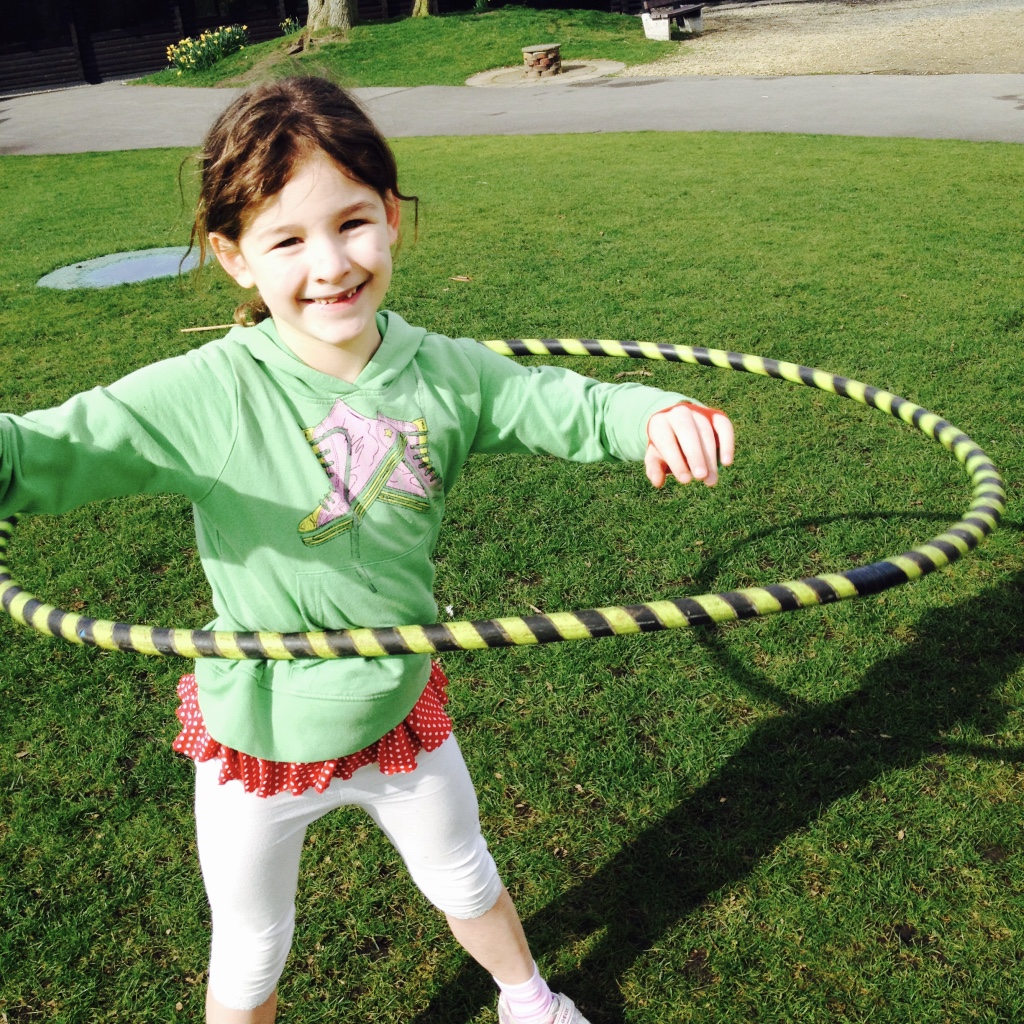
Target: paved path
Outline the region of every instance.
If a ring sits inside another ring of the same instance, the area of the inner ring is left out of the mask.
[[[652,130],[661,131],[758,131],[956,139],[1024,143],[1024,75],[890,76],[842,75],[775,78],[729,77],[614,78],[520,88],[423,87],[355,90],[387,136],[529,134]],[[0,100],[0,154],[58,153],[198,145],[210,123],[235,94],[234,90],[149,87],[109,83]]]

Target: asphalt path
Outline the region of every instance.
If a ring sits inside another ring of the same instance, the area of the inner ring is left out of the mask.
[[[547,83],[530,87],[452,87],[370,88],[354,90],[386,135],[393,137],[661,131],[720,131],[830,134],[1024,143],[1024,74],[980,75],[936,76],[823,75],[773,78],[743,77],[600,78],[570,83]],[[236,94],[236,90],[175,88],[106,83],[38,94],[0,98],[0,154],[38,154],[197,146],[215,117]]]

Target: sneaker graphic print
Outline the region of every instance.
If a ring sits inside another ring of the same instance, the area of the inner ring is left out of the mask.
[[[429,511],[430,495],[441,481],[429,461],[426,420],[422,418],[412,421],[397,420],[378,414],[373,420],[356,412],[339,399],[324,421],[303,431],[328,476],[332,488],[316,508],[297,527],[306,546],[318,545],[354,528],[375,500],[421,512]]]

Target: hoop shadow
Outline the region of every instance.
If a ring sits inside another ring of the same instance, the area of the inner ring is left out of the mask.
[[[753,727],[748,740],[707,783],[627,844],[614,858],[523,922],[537,957],[604,931],[576,970],[551,978],[553,989],[581,994],[581,1007],[593,1024],[619,1024],[624,1010],[619,981],[640,957],[718,890],[745,878],[757,863],[788,837],[819,819],[834,802],[858,793],[885,774],[943,754],[942,736],[957,727],[989,733],[999,728],[1005,716],[997,690],[1024,660],[1024,639],[1010,625],[1024,614],[1024,569],[971,599],[926,613],[917,625],[917,637],[903,651],[872,666],[857,690],[825,704],[788,703],[787,712]],[[473,963],[466,961],[415,1019],[415,1024],[464,1024],[493,999],[493,985]],[[701,642],[734,684],[768,696],[775,688],[731,655],[718,632],[711,630],[701,633]],[[1021,750],[999,750],[1001,760],[1020,758]]]

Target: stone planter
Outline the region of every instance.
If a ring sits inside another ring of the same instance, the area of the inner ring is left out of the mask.
[[[560,44],[544,44],[523,48],[524,64],[526,77],[548,77],[561,73]]]

